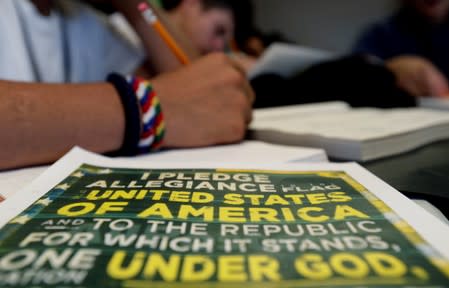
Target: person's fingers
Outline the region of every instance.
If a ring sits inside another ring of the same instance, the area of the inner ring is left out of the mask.
[[[433,70],[428,72],[426,77],[427,79],[427,88],[429,95],[429,96],[444,97],[449,93],[448,81],[447,80],[443,74],[436,70]]]
[[[245,94],[248,98],[251,105],[251,107],[255,100],[255,94],[248,80],[247,79],[246,71],[245,70],[238,62],[231,58],[229,58],[229,62],[236,71],[238,71],[245,80],[241,83],[243,83],[243,89],[245,93]]]
[[[245,120],[246,120],[245,122],[247,125],[251,123],[253,116],[252,111],[253,113],[251,106],[245,109]]]
[[[420,76],[422,75],[416,74],[418,75],[413,75],[408,79],[409,85],[414,92],[416,97],[421,97],[429,95],[429,86],[426,77]]]
[[[252,120],[252,107],[249,102],[248,99],[247,95],[244,95],[241,89],[241,87],[235,87],[231,94],[229,95],[232,95],[236,102],[234,102],[235,107],[237,108],[240,114],[240,119],[244,121],[246,125],[250,123]]]
[[[248,97],[250,105],[251,107],[254,104],[256,96],[254,91],[250,85],[250,83],[246,81],[244,83],[244,88],[243,86],[246,96]]]
[[[400,77],[398,80],[398,86],[400,87],[412,95],[416,97],[418,97],[422,95],[419,87],[423,85],[419,83],[419,79],[418,81],[413,78],[415,77]]]
[[[229,56],[228,57],[229,63],[238,71],[243,75],[241,76],[245,76],[246,78],[246,71],[244,69],[233,57]]]

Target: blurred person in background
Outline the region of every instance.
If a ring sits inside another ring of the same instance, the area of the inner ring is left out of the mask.
[[[389,18],[372,26],[361,35],[355,45],[353,51],[357,53],[371,54],[385,61],[388,68],[392,70],[397,76],[399,84],[415,96],[449,96],[448,80],[449,74],[449,0],[403,0],[399,9]]]

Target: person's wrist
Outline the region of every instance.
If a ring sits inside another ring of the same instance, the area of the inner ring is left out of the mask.
[[[123,142],[120,148],[112,153],[110,155],[129,156],[137,155],[137,149],[141,131],[140,109],[138,101],[133,90],[126,79],[123,76],[113,73],[107,76],[107,82],[113,85],[119,95],[124,112],[125,118],[125,128]]]

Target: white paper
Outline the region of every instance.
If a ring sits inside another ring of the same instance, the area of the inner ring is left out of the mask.
[[[364,161],[392,155],[409,151],[413,149],[432,142],[449,138],[449,113],[425,108],[389,109],[365,108],[352,108],[340,102],[325,103],[310,105],[303,105],[255,110],[254,119],[250,127],[254,131],[252,135],[254,139],[276,143],[324,148],[329,156],[341,159]]]
[[[306,162],[327,162],[328,160],[324,150],[320,149],[276,145],[255,141],[244,141],[243,143],[201,148],[189,149],[178,149],[160,152],[129,158],[131,160],[145,163],[158,162],[168,162],[189,163],[201,161],[215,161],[218,163],[232,162],[263,163],[269,163]],[[28,168],[2,172],[0,174],[0,197],[7,198],[15,193],[27,185],[38,176],[44,172],[50,166],[43,166],[41,167]]]
[[[141,161],[179,162],[216,161],[219,163],[228,162],[235,162],[262,163],[271,162],[275,163],[298,162],[328,162],[327,157],[324,150],[315,148],[296,147],[270,144],[258,141],[246,141],[236,144],[224,145],[209,147],[186,149],[178,149],[159,152],[132,158]],[[259,156],[264,155],[264,157]]]
[[[449,110],[449,98],[435,97],[422,97],[418,99],[418,106],[420,107],[433,109],[444,110]]]
[[[248,76],[251,79],[263,73],[274,73],[281,76],[287,77],[300,72],[316,64],[335,58],[336,56],[327,51],[314,48],[282,43],[274,43],[269,47],[251,70],[249,71]]]

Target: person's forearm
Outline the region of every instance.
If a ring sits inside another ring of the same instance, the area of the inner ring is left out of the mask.
[[[121,0],[111,0],[111,2],[117,10],[119,12],[124,15],[127,20],[135,30],[143,42],[152,69],[156,74],[175,70],[181,66],[180,62],[168,47],[161,37],[157,33],[142,17],[137,7],[142,1],[140,0],[129,0],[125,1]],[[157,14],[160,20],[174,37],[178,43],[191,59],[197,58],[198,54],[185,39],[183,40],[179,32],[174,29],[164,18],[158,10],[153,8],[154,12]]]
[[[29,84],[5,81],[0,81],[0,169],[4,169],[25,166],[49,163],[56,160],[75,145],[100,153],[109,152],[119,149],[123,141],[125,126],[125,118],[120,99],[112,85],[106,84],[73,85],[57,84]]]

